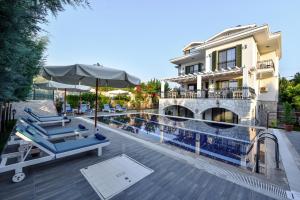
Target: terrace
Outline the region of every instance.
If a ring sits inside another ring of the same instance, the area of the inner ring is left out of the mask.
[[[110,140],[111,144],[103,149],[102,156],[97,157],[95,152],[82,153],[68,158],[37,165],[25,168],[25,172],[28,177],[22,182],[13,184],[10,179],[13,173],[9,172],[0,175],[1,198],[6,199],[78,199],[86,198],[89,199],[99,199],[99,197],[81,173],[80,169],[112,158],[121,154],[125,154],[133,159],[154,170],[153,173],[132,186],[113,197],[112,199],[206,199],[210,198],[219,199],[285,199],[290,198],[289,193],[290,187],[285,178],[284,168],[280,162],[280,170],[271,170],[266,174],[257,174],[245,169],[227,164],[223,162],[200,155],[157,141],[153,141],[142,136],[134,134],[122,129],[101,123],[99,126],[102,134]],[[66,127],[76,126],[79,122],[92,130],[93,126],[93,120],[85,117],[76,117]],[[56,129],[49,126],[47,130]],[[119,116],[123,114],[112,114],[115,116]],[[17,146],[13,146],[10,148],[17,148]],[[6,149],[7,152],[13,149]]]

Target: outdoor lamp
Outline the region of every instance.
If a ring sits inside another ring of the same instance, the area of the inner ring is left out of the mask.
[[[14,109],[12,110],[13,116],[13,120],[15,120],[16,109]]]

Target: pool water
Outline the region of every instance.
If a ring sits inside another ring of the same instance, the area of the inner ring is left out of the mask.
[[[204,121],[189,119],[181,119],[174,117],[161,116],[162,115],[144,113],[140,114],[130,114],[106,116],[99,116],[97,120],[110,126],[124,130],[140,136],[146,139],[174,146],[197,154],[202,155],[234,165],[241,166],[252,169],[254,165],[253,151],[251,155],[248,151],[253,143],[255,136],[263,129],[239,126],[234,124],[230,125],[221,123]]]

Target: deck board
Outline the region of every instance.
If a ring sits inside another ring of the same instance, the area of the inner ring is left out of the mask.
[[[99,199],[96,193],[81,174],[79,170],[84,167],[94,164],[124,153],[155,171],[153,173],[129,188],[115,196],[113,200],[131,199],[129,200],[140,199],[155,199],[159,200],[166,199],[265,199],[272,199],[268,197],[225,180],[194,167],[186,162],[179,160],[173,158],[149,148],[137,142],[108,131],[104,131],[104,134],[111,140],[111,144],[103,149],[103,156],[97,157],[95,151],[81,154],[57,161],[26,168],[25,171],[27,177],[22,183],[13,184],[10,180],[12,173],[0,174],[0,199],[60,199],[64,200],[77,199]]]

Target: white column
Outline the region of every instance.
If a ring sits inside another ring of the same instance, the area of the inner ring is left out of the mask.
[[[248,71],[248,67],[244,66],[242,70],[243,70],[243,87],[245,88],[246,86],[247,89],[243,89],[243,98],[247,98],[249,96],[249,92],[248,88],[247,87],[249,87],[249,78]]]
[[[207,72],[211,71],[211,52],[206,52],[205,65],[205,72]]]
[[[202,96],[201,95],[202,91],[201,92],[202,88],[202,76],[201,75],[197,75],[197,96],[198,98]]]
[[[165,93],[164,89],[165,91],[165,81],[162,80],[161,83],[161,98],[165,98],[165,94],[163,93]]]

